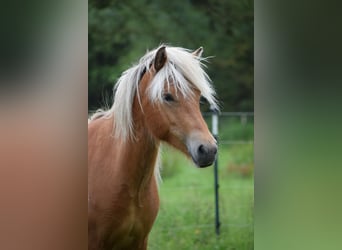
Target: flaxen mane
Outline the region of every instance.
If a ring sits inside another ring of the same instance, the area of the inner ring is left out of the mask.
[[[191,84],[198,89],[203,97],[207,99],[210,104],[217,108],[217,103],[214,95],[214,91],[210,84],[210,79],[203,69],[205,58],[194,56],[189,50],[178,47],[166,47],[167,61],[163,68],[157,73],[152,81],[147,93],[153,103],[154,102],[162,100],[162,96],[165,84],[169,87],[171,83],[175,85],[178,92],[185,96],[192,96],[192,91]],[[130,68],[124,72],[115,85],[115,94],[113,106],[108,110],[99,110],[91,116],[90,121],[103,117],[110,118],[114,115],[115,119],[114,126],[114,133],[115,137],[120,137],[125,140],[133,137],[132,108],[134,97],[137,93],[137,89],[142,73],[150,68],[156,53],[160,47],[147,53],[140,59],[139,63]]]

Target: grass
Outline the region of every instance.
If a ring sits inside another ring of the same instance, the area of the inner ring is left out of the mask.
[[[231,249],[254,249],[253,237],[254,233],[253,219],[254,199],[254,182],[252,169],[247,175],[237,170],[241,166],[247,165],[253,168],[253,144],[244,144],[242,145],[221,145],[219,151],[219,188],[221,232],[220,237],[215,235],[214,177],[213,172],[213,167],[198,169],[185,157],[173,149],[164,146],[162,158],[163,162],[163,182],[160,187],[160,198],[161,202],[159,213],[149,238],[149,250],[207,250],[220,249],[224,250]],[[251,131],[244,133],[238,130],[239,134],[252,135]],[[230,127],[225,131],[233,131]]]

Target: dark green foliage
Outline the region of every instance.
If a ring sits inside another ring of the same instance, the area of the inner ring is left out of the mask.
[[[148,49],[152,49],[163,43],[193,49],[204,46],[204,56],[212,56],[208,65],[208,72],[217,90],[222,109],[226,111],[253,111],[253,2],[249,0],[234,0],[226,1],[212,0],[190,1],[169,1],[129,0],[125,1],[107,0],[89,0],[89,109],[94,109],[103,105],[103,97],[112,95],[112,88],[120,74],[140,58]]]

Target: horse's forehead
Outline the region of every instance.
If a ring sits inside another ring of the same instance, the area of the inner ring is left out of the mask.
[[[142,73],[142,75],[139,82],[139,86],[142,87],[146,88],[152,81],[153,80],[153,76],[151,72],[149,71],[145,71],[143,75]]]

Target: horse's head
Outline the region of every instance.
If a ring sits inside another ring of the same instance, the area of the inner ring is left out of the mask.
[[[217,145],[216,141],[210,132],[202,116],[199,103],[201,95],[214,101],[212,96],[213,91],[209,84],[207,76],[201,68],[200,59],[202,47],[192,53],[182,50],[182,57],[178,60],[189,60],[184,62],[177,61],[177,53],[168,48],[160,47],[156,53],[148,70],[144,71],[139,84],[139,90],[136,99],[142,109],[146,126],[150,133],[155,137],[170,144],[192,158],[195,164],[200,167],[206,167],[212,164],[216,158],[217,150]],[[192,81],[202,81],[201,83]]]

